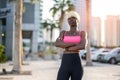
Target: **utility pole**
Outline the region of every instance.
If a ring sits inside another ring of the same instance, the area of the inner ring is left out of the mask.
[[[91,13],[91,0],[86,0],[86,10],[87,16],[86,17],[87,23],[86,27],[87,25],[87,48],[86,61],[86,66],[92,66],[93,64],[92,63],[90,51],[90,19],[91,15],[90,17]]]

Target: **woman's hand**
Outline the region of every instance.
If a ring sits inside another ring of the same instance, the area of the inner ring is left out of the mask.
[[[68,50],[72,51],[85,49],[86,45],[86,34],[83,30],[81,33],[81,42],[80,43],[76,43],[75,45],[68,48]]]
[[[77,44],[75,43],[67,43],[63,42],[64,35],[65,31],[62,31],[59,36],[56,40],[55,45],[57,47],[64,48],[74,46]]]

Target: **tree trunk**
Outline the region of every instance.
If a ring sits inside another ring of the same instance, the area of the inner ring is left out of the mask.
[[[50,47],[52,47],[52,41],[53,33],[52,35],[53,31],[53,28],[51,28],[50,31]]]
[[[20,35],[20,40],[21,52],[20,51],[21,57],[21,64],[24,65],[23,61],[24,59],[23,46],[23,42],[22,29],[22,15],[21,16],[21,22]],[[23,14],[23,6],[22,7],[22,13],[20,13]],[[22,4],[23,5],[23,1]]]
[[[22,55],[22,50],[23,52],[22,47],[22,13],[23,9],[22,11],[23,5],[23,0],[16,0],[15,3],[15,35],[14,39],[15,37],[14,42],[14,48],[13,61],[13,72],[17,73],[21,73],[21,63],[22,59],[21,61]]]
[[[88,41],[87,46],[87,52],[86,59],[87,59],[86,62],[87,60],[86,65],[88,66],[92,66],[92,63],[90,51],[90,0],[86,0],[86,7],[87,11],[86,9],[87,13],[87,37]]]
[[[61,30],[62,26],[62,25],[65,13],[64,11],[61,11],[61,15],[59,19],[60,23],[59,21],[60,28]]]

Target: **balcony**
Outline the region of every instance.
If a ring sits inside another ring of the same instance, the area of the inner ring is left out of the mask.
[[[5,18],[8,12],[9,13],[10,13],[10,9],[8,8],[1,8],[0,11],[0,19],[3,18]]]

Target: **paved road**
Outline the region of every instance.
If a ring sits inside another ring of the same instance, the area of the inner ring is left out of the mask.
[[[37,61],[26,61],[23,63],[28,63],[28,65],[23,65],[22,67],[23,71],[30,71],[33,73],[30,75],[0,75],[0,80],[56,80],[57,73],[59,66],[61,62],[61,60],[41,60]],[[84,61],[82,61],[84,69],[84,75],[82,80],[120,80],[120,65],[115,65],[105,64],[97,63],[93,63],[93,66],[89,67],[91,66],[85,66],[86,62]],[[7,69],[7,71],[11,71],[12,67],[11,62],[9,62],[5,64],[0,64],[0,72],[3,67]]]

